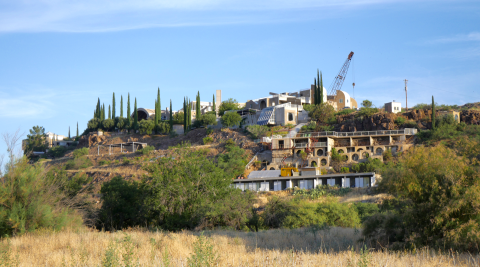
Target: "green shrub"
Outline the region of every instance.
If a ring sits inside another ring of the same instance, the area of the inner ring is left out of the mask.
[[[140,134],[152,134],[153,131],[155,127],[154,121],[152,120],[141,120],[139,123],[139,130]]]
[[[206,134],[209,135],[213,133],[214,131],[215,130],[211,128],[207,128],[206,130]]]
[[[148,145],[144,147],[143,148],[136,151],[136,152],[144,155],[149,155],[153,150],[154,152],[155,148],[154,146],[150,146]]]
[[[187,259],[188,267],[194,267],[213,266],[218,265],[218,261],[219,257],[217,253],[214,249],[213,246],[207,238],[202,234],[198,238],[193,244],[193,254]]]
[[[206,144],[213,142],[213,138],[208,136],[204,138],[203,139],[203,143]]]
[[[301,127],[301,131],[307,132],[310,131],[315,131],[317,126],[315,121],[312,121],[308,123],[308,124]]]
[[[67,161],[67,162],[65,165],[65,169],[68,170],[76,170],[80,169],[87,168],[94,165],[93,164],[92,162],[89,158],[83,157],[79,157],[81,158],[76,158],[72,160]]]
[[[380,212],[380,210],[378,204],[373,203],[369,203],[357,202],[358,203],[354,203],[354,207],[355,207],[359,216],[361,223],[362,223],[369,217]]]
[[[226,112],[221,118],[222,125],[226,127],[232,127],[236,125],[239,125],[242,120],[242,118],[237,112],[233,111],[234,112]]]
[[[115,164],[119,164],[119,160],[115,160],[114,162]]]
[[[347,115],[352,113],[356,111],[357,110],[351,109],[344,109],[340,111],[336,113],[335,112],[335,116]]]
[[[355,115],[355,117],[370,117],[374,114],[379,112],[378,108],[372,108],[362,107]]]
[[[101,166],[110,164],[110,161],[105,160],[101,160],[97,163]]]
[[[257,139],[263,136],[269,131],[269,127],[268,126],[258,125],[250,125],[246,127],[247,132],[251,134],[251,136],[255,139]]]
[[[122,163],[122,165],[126,165],[130,164],[130,160],[125,157],[124,156]]]
[[[48,154],[53,157],[58,158],[64,157],[65,154],[67,150],[67,148],[63,146],[56,146],[49,149]]]
[[[73,151],[73,154],[74,158],[78,158],[82,156],[90,154],[89,153],[89,149],[85,147],[83,148],[77,149]]]
[[[405,118],[401,117],[398,117],[394,120],[395,124],[399,125],[403,125],[405,122],[406,121]]]
[[[413,120],[409,120],[405,122],[404,123],[404,127],[407,128],[418,128],[418,124],[414,121]]]
[[[265,226],[273,228],[278,228],[282,227],[293,228],[305,227],[315,225],[322,225],[346,227],[355,227],[360,224],[360,220],[356,208],[349,204],[339,203],[334,199],[330,199],[323,203],[312,203],[296,199],[288,201],[279,199],[278,197],[272,197],[266,206],[263,214],[262,215]]]
[[[102,195],[103,204],[99,213],[100,222],[105,226],[107,230],[114,229],[121,229],[138,225],[143,221],[142,206],[143,197],[144,193],[137,182],[133,181],[125,181],[121,176],[116,176],[111,180],[103,184],[100,191]]]
[[[340,170],[341,173],[349,173],[350,171],[351,170],[347,167],[342,167]]]
[[[65,204],[74,202],[65,196],[63,192],[59,190],[59,186],[56,180],[46,178],[45,173],[45,169],[40,165],[29,165],[26,159],[21,159],[8,167],[10,168],[2,178],[2,182],[0,182],[0,237],[15,236],[41,229],[60,230],[67,226],[74,227],[81,227],[82,219],[72,210]],[[58,201],[63,198],[66,201]]]

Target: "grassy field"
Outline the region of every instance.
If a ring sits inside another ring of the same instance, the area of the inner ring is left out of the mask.
[[[480,257],[475,255],[451,253],[445,254],[425,249],[419,250],[414,253],[362,251],[362,243],[355,242],[362,238],[360,232],[354,229],[331,228],[326,230],[301,229],[295,230],[273,230],[251,233],[230,231],[188,232],[173,233],[136,230],[111,233],[86,230],[78,231],[66,231],[57,233],[47,232],[31,234],[3,240],[0,250],[0,266],[172,266],[202,266],[201,263],[207,263],[211,266],[479,266]]]

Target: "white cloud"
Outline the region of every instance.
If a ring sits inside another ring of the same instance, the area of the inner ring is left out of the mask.
[[[39,92],[37,93],[25,92],[25,94],[21,96],[17,95],[9,95],[5,93],[0,94],[0,118],[26,118],[49,117],[53,115],[53,111],[52,107],[55,105],[49,100],[54,98],[54,94],[50,92]],[[17,90],[16,94],[20,93]]]
[[[468,34],[459,34],[454,36],[446,37],[439,38],[431,41],[426,42],[432,44],[439,43],[446,43],[463,42],[480,41],[480,32],[472,32]]]
[[[276,17],[281,19],[287,10],[307,11],[317,8],[344,8],[400,2],[410,2],[414,0],[299,0],[295,1],[277,0],[256,1],[248,0],[231,0],[227,1],[211,0],[200,0],[196,1],[188,0],[150,0],[144,1],[122,0],[106,0],[102,1],[94,0],[75,1],[71,0],[39,0],[35,1],[27,0],[0,0],[0,32],[34,32],[43,31],[66,32],[93,32],[126,30],[139,28],[162,27],[169,27],[261,22],[267,19],[264,11],[280,12]],[[304,16],[298,16],[299,20]]]

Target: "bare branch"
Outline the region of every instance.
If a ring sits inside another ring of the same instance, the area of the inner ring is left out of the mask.
[[[17,150],[17,147],[19,140],[23,137],[25,133],[20,133],[20,128],[18,128],[15,133],[11,134],[7,132],[6,132],[2,134],[3,140],[7,146],[7,150],[9,158],[9,162],[6,164],[12,167],[16,160],[16,159],[20,157],[21,153],[21,148]]]

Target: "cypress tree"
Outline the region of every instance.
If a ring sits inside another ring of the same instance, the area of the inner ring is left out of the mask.
[[[71,138],[70,131],[70,127],[69,125],[68,136],[69,140]]]
[[[186,100],[184,96],[183,108],[184,112],[183,117],[184,115],[184,124],[183,122],[184,130],[184,134],[186,134],[186,128],[187,124],[186,115]]]
[[[158,133],[157,131],[158,125],[158,104],[157,102],[159,101],[155,100],[155,111],[154,126],[155,133],[159,134]]]
[[[432,130],[435,130],[436,126],[435,123],[436,117],[436,113],[434,99],[433,94],[432,96],[432,113],[431,117],[432,121]]]
[[[317,100],[317,104],[320,104],[321,103],[320,96],[320,90],[321,90],[320,86],[320,82],[319,69],[317,69],[317,96],[318,94]]]
[[[102,107],[102,118],[100,119],[105,120],[105,104],[103,104]]]
[[[137,105],[137,101],[135,97],[134,110],[134,129],[137,130],[138,128],[138,118]]]
[[[109,104],[108,117],[108,119],[112,119],[112,117],[111,108]]]
[[[188,126],[190,127],[192,123],[192,121],[191,112],[193,108],[193,105],[192,101],[188,100],[188,105],[187,107],[188,113],[187,117],[188,121]]]
[[[213,103],[212,101],[213,105],[212,108],[215,113],[216,116],[216,107],[215,98],[215,94],[213,94]]]
[[[172,132],[173,128],[173,119],[172,102],[170,98],[170,113],[169,120],[170,128],[170,132]]]
[[[318,100],[317,85],[316,78],[314,78],[314,105],[317,105],[318,104]]]
[[[79,137],[78,122],[77,120],[77,128],[76,133],[76,137]]]
[[[116,108],[115,93],[113,93],[112,106],[112,114],[111,119],[115,119],[116,115],[116,110],[115,112]]]
[[[123,96],[121,96],[120,109],[120,118],[123,118]]]
[[[95,114],[95,118],[100,119],[101,119],[101,107],[99,98],[98,98],[96,110]]]
[[[157,93],[158,107],[158,111],[159,113],[158,120],[161,121],[161,100],[159,86],[158,89]]]
[[[130,96],[128,92],[127,107],[127,112],[126,116],[127,120],[127,124],[130,125],[131,117],[130,102]]]
[[[201,116],[200,105],[200,95],[198,90],[196,101],[196,120],[199,120]]]
[[[323,81],[322,74],[320,71],[320,81],[319,96],[320,100],[319,98],[319,104],[322,104],[324,100],[323,89]]]

